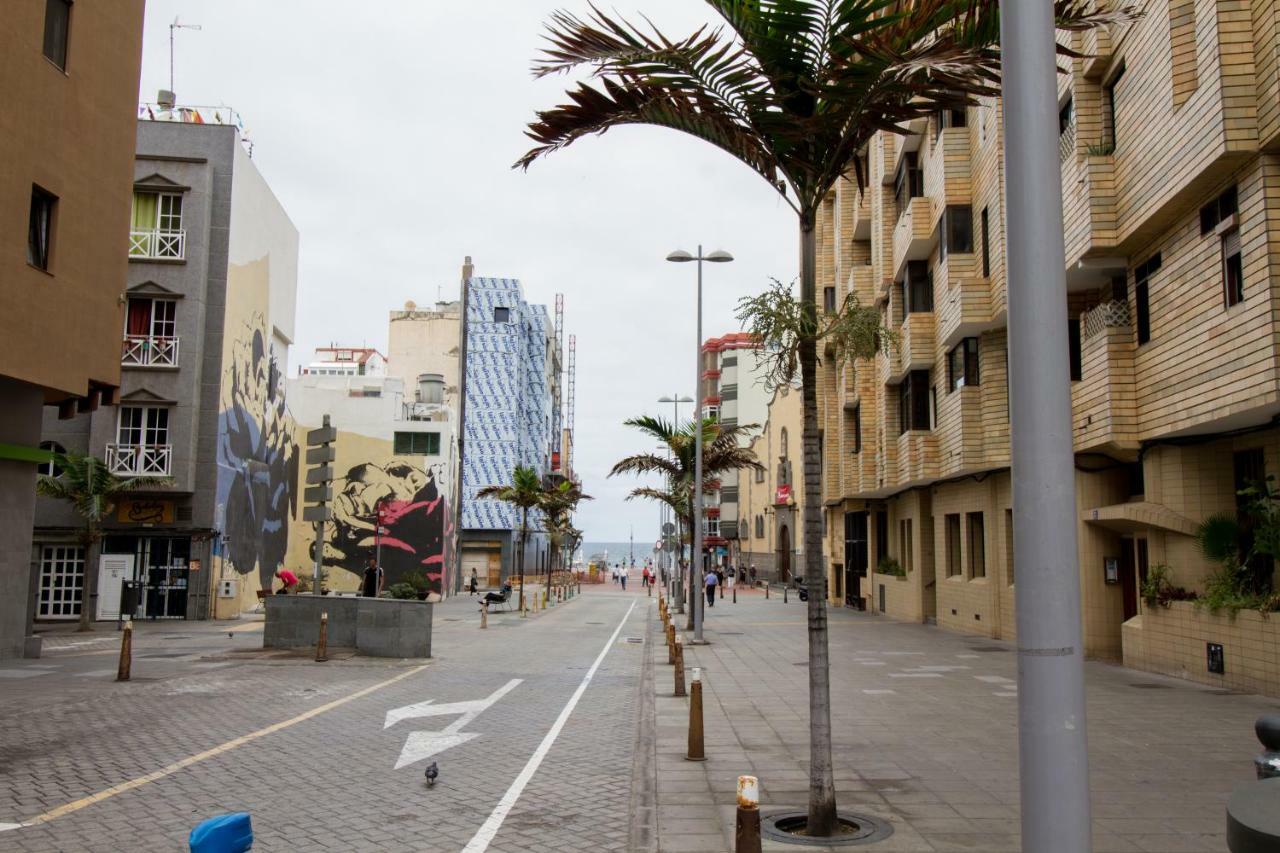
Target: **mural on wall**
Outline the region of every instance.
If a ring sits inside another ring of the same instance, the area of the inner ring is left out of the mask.
[[[223,378],[219,420],[217,504],[222,522],[222,554],[241,576],[257,568],[261,587],[269,587],[276,568],[286,559],[289,523],[296,511],[296,484],[300,454],[294,439],[294,423],[288,412],[277,357],[269,340],[265,318],[257,313],[239,331],[227,330],[238,336],[229,344],[230,358]]]
[[[443,594],[449,580],[454,532],[452,515],[447,498],[438,487],[435,475],[404,460],[394,459],[384,464],[366,462],[351,467],[344,476],[334,482],[333,523],[325,525],[324,564],[361,575],[369,559],[375,557],[379,543],[376,522],[377,508],[381,505],[384,517],[381,539],[381,560],[388,586],[399,581],[408,572],[421,572],[426,576],[430,591]],[[315,544],[313,539],[310,550],[313,560]]]

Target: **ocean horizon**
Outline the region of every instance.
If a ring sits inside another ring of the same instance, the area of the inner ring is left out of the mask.
[[[641,540],[637,538],[633,545],[628,542],[585,542],[580,549],[582,557],[586,562],[604,553],[608,562],[613,563],[629,560],[633,555],[637,564],[643,563],[644,559],[653,556],[653,542],[648,540]]]

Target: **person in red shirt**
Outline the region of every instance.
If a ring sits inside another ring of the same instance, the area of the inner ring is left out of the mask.
[[[281,581],[282,587],[279,594],[287,594],[293,591],[299,583],[299,579],[296,575],[286,568],[280,566],[275,573],[275,577]]]

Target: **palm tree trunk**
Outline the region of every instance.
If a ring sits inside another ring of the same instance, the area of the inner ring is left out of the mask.
[[[689,559],[684,576],[686,585],[685,598],[688,609],[685,631],[693,631],[695,627],[695,615],[697,607],[697,601],[696,597],[700,592],[695,581],[695,556],[693,552],[693,520],[691,515],[684,519],[684,528],[689,532],[690,546]]]
[[[832,762],[828,641],[822,533],[822,498],[821,487],[822,461],[820,451],[816,386],[817,344],[812,335],[800,339],[798,352],[802,384],[803,501],[804,573],[808,590],[809,684],[810,708],[810,790],[807,833],[812,836],[833,835],[836,828],[836,808]],[[801,216],[801,269],[800,304],[811,328],[816,328],[816,237],[812,217]]]
[[[96,603],[98,572],[97,568],[99,545],[99,538],[95,529],[90,524],[85,531],[85,551],[84,574],[81,592],[80,615],[78,631],[83,632],[93,631],[94,609]]]
[[[522,519],[517,558],[519,568],[520,590],[519,604],[522,612],[524,608],[525,598],[524,567],[525,563],[524,559],[525,547],[527,532],[527,519],[528,511],[526,507],[522,511]]]
[[[672,511],[677,527],[675,539],[676,549],[676,557],[672,571],[679,594],[676,598],[676,613],[682,615],[685,611],[685,592],[682,586],[683,580],[683,569],[681,565],[683,553],[683,539],[684,533],[682,516]]]

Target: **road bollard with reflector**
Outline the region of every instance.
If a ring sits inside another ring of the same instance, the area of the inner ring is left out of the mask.
[[[674,641],[674,696],[681,697],[686,695],[684,678],[683,648],[678,635]]]
[[[131,676],[132,619],[125,616],[118,666],[117,681],[129,681]]]
[[[690,688],[690,705],[688,739],[688,746],[686,760],[695,761],[706,761],[704,746],[703,716],[701,672],[699,667],[695,667],[692,672],[692,678]]]
[[[488,606],[487,602],[482,602],[480,608],[480,629],[487,629],[487,620]]]
[[[739,776],[738,781],[737,806],[735,834],[735,853],[762,853],[758,779],[753,776]]]
[[[328,617],[327,612],[322,612],[320,616],[320,621],[315,660],[317,662],[327,662],[327,627]]]

